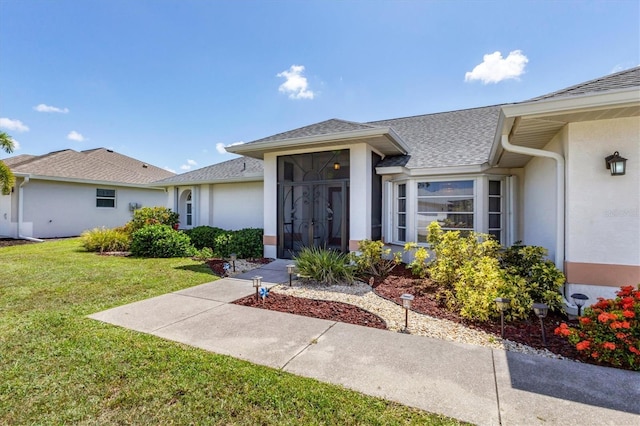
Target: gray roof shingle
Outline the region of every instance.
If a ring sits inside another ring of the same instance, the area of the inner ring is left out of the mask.
[[[293,139],[307,137],[333,134],[352,131],[371,129],[377,127],[373,125],[348,121],[337,119],[330,119],[325,121],[313,124],[292,130],[267,137],[249,142],[250,143],[255,143]]]
[[[46,177],[108,182],[128,184],[146,184],[175,175],[174,173],[104,148],[99,148],[80,152],[70,149],[53,152],[39,156],[21,155],[4,160],[13,172],[37,175]]]
[[[387,120],[366,123],[378,126],[390,126],[399,135],[409,148],[409,155],[388,157],[381,162],[378,167],[404,166],[410,169],[415,168],[428,168],[457,166],[478,165],[488,162],[499,118],[500,106],[485,107]]]
[[[583,95],[612,90],[631,88],[640,86],[640,66],[639,66],[588,81],[544,95],[530,99],[526,102],[539,101],[554,98]]]
[[[154,183],[160,186],[167,184],[182,184],[212,182],[220,181],[243,180],[252,179],[261,180],[263,176],[263,161],[261,160],[248,157],[241,157],[219,163],[161,180]]]

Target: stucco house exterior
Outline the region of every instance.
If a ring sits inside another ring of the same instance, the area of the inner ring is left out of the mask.
[[[400,246],[407,242],[426,243],[426,226],[436,219],[444,229],[471,230],[492,234],[505,246],[518,242],[546,247],[551,257],[568,278],[565,294],[580,291],[595,301],[597,296],[611,297],[619,285],[640,283],[640,66],[599,78],[523,102],[362,123],[331,119],[226,149],[243,157],[159,182],[169,190],[169,207],[179,209],[183,223],[189,194],[192,214],[189,226],[207,225],[231,228],[264,227],[264,256],[287,258],[306,245],[325,246],[344,251],[357,250],[360,239],[381,239],[387,244]],[[605,166],[605,158],[617,152],[628,160],[625,175],[613,176]]]
[[[16,183],[10,195],[0,195],[0,236],[14,238],[47,238],[77,236],[85,230],[102,226],[109,228],[123,225],[131,219],[133,210],[145,206],[165,206],[167,197],[166,193],[162,188],[148,187],[149,183],[175,174],[168,171],[104,148],[99,148],[80,152],[68,149],[37,156],[31,155],[19,155],[3,159],[15,175]]]

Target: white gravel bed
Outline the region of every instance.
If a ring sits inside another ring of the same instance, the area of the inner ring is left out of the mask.
[[[402,307],[374,293],[369,285],[359,282],[352,285],[342,286],[326,286],[298,281],[290,288],[286,283],[272,287],[271,291],[292,296],[321,300],[343,302],[357,306],[377,315],[386,321],[389,330],[398,332],[404,329],[405,321],[405,312]],[[563,357],[546,350],[538,349],[495,336],[480,330],[471,329],[450,320],[436,318],[415,312],[410,310],[408,332],[412,334],[442,339],[455,342],[479,345],[516,352],[539,355],[551,358],[563,359]]]

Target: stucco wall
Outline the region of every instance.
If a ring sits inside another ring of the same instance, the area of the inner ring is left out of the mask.
[[[523,244],[541,246],[549,250],[549,259],[554,259],[556,250],[556,211],[557,207],[556,196],[556,162],[552,159],[536,157],[528,162],[524,169],[522,184],[522,190]],[[543,149],[563,154],[567,133],[564,127]]]
[[[96,227],[115,227],[123,225],[131,219],[132,213],[129,208],[129,203],[135,202],[144,206],[162,206],[166,204],[167,196],[164,190],[158,190],[120,187],[108,185],[93,185],[72,183],[32,180],[23,187],[24,201],[24,226],[22,230],[23,235],[41,238],[67,237],[80,235],[82,231]],[[96,188],[116,189],[116,208],[96,208]]]
[[[567,158],[567,237],[566,255],[567,261],[576,262],[625,265],[640,265],[640,117],[573,123],[569,125],[569,146]],[[620,155],[627,158],[627,173],[622,176],[611,176],[610,171],[605,168],[605,157],[611,154],[615,151],[619,151]]]
[[[263,202],[263,182],[248,182],[246,183],[241,183],[219,184],[211,185],[212,215],[212,226],[216,226],[224,229],[235,230],[246,228],[262,228],[264,225]]]

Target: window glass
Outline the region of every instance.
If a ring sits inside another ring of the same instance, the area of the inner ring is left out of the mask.
[[[417,225],[417,241],[423,243],[427,241],[427,228],[431,222],[437,221],[444,230],[472,231],[474,226],[474,180],[466,181],[422,182],[418,182]]]
[[[498,242],[502,242],[501,239],[503,227],[503,213],[502,181],[491,180],[489,183],[489,192],[488,196],[489,210],[489,214],[488,233],[494,236]]]
[[[394,225],[395,233],[395,239],[398,241],[406,241],[406,229],[407,223],[406,216],[407,210],[406,187],[406,183],[396,184],[396,199],[395,226]]]
[[[113,189],[102,189],[98,188],[96,191],[96,207],[115,208],[115,203],[116,191]]]

